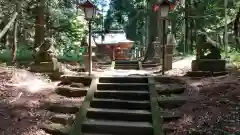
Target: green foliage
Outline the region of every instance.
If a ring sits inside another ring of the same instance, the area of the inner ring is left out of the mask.
[[[59,51],[58,56],[59,59],[63,61],[75,61],[81,63],[83,62],[83,59],[82,54],[84,53],[85,49],[84,47],[77,47],[79,48],[75,47],[77,48],[71,47],[67,48],[63,48],[63,49]]]
[[[239,69],[240,69],[240,54],[239,56],[240,52],[239,50],[234,50],[236,49],[229,48],[229,62],[235,67]]]
[[[143,29],[144,27],[144,20],[146,16],[146,9],[145,11],[146,5],[144,0],[111,0],[110,5],[110,9],[107,14],[107,17],[104,24],[106,29],[109,29],[117,27],[122,26],[123,29],[125,29],[127,37],[128,38],[131,40],[137,41],[141,41],[143,36],[145,33]]]
[[[52,38],[54,42],[55,48],[60,52],[64,52],[64,54],[59,53],[61,59],[71,60],[76,61],[81,61],[81,57],[79,56],[81,53],[81,42],[82,38],[86,35],[87,31],[87,26],[81,10],[75,8],[76,6],[73,1],[59,0],[45,0],[45,25],[46,23],[45,37]],[[39,4],[39,1],[33,1],[28,0],[22,1],[21,8],[21,12],[18,19],[19,24],[18,39],[19,39],[18,44],[17,61],[32,60],[32,51],[27,48],[33,48],[35,40],[35,34],[34,32],[35,28],[36,14],[36,10]],[[11,1],[0,0],[1,13],[4,13],[0,17],[0,23],[4,22],[8,22],[10,17],[15,9],[15,3]],[[6,61],[11,61],[11,50],[5,48],[11,48],[9,45],[13,44],[12,43],[11,39],[10,39],[8,44],[6,43],[6,39],[2,39],[0,42],[2,43],[1,46],[4,50],[1,50],[1,54],[0,59]],[[11,38],[12,32],[12,27],[9,33],[9,37]],[[7,25],[5,24],[1,24],[2,26]]]
[[[22,47],[18,49],[17,52],[17,61],[33,61],[33,52],[29,50],[25,47]],[[0,61],[5,62],[11,62],[12,60],[12,50],[8,49],[4,49],[0,50]]]
[[[77,62],[82,63],[83,59],[82,55],[85,49],[82,47],[78,47],[80,48],[63,48],[60,50],[58,50],[58,53],[57,58],[61,61],[73,61]],[[29,62],[34,61],[34,53],[26,47],[20,47],[22,48],[18,48],[17,55],[17,61],[20,62]],[[3,62],[11,63],[12,59],[12,50],[10,49],[4,49],[0,50],[0,61]]]

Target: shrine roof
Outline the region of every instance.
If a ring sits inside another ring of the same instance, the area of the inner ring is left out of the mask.
[[[115,32],[111,33],[99,34],[97,33],[93,34],[94,39],[96,44],[101,45],[107,45],[105,44],[112,45],[116,45],[121,42],[134,42],[130,40],[129,41],[126,37],[126,34],[122,32]]]

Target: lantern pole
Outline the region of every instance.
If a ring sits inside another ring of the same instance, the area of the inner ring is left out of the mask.
[[[80,5],[83,9],[85,14],[85,18],[88,22],[88,32],[89,30],[88,35],[89,33],[88,38],[88,70],[89,74],[87,75],[91,76],[92,70],[92,46],[91,39],[92,29],[91,24],[92,26],[92,21],[94,18],[96,14],[96,6],[94,5],[93,4],[90,0],[86,0],[88,1],[85,1],[85,3],[83,3]]]
[[[88,21],[89,36],[88,38],[89,38],[88,52],[89,54],[88,53],[89,57],[89,70],[88,68],[89,72],[89,76],[91,76],[92,70],[92,52],[91,39],[91,22],[92,22],[90,18]]]
[[[162,52],[162,75],[166,74],[165,73],[165,46],[166,42],[165,37],[166,39],[165,30],[165,24],[166,26],[165,22],[165,18],[162,19],[163,23],[163,36],[162,43],[163,41]]]
[[[162,75],[166,74],[165,73],[165,50],[167,42],[166,29],[166,20],[168,20],[168,14],[171,9],[172,11],[172,8],[175,8],[171,5],[176,3],[173,3],[167,0],[163,0],[160,4],[158,4],[160,7],[160,13],[162,21],[162,27],[163,25],[162,34],[163,34],[162,37],[163,38],[162,41]],[[159,7],[156,9],[159,10]],[[166,7],[167,5],[167,9]]]

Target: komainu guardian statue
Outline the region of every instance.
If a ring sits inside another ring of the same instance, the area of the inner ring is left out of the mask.
[[[210,38],[208,37],[206,33],[202,32],[199,32],[198,36],[197,34],[197,41],[196,45],[197,49],[197,59],[221,59],[221,49],[220,49],[218,44]]]
[[[189,74],[187,75],[193,76],[197,75],[196,76],[206,75],[206,73],[210,75],[213,75],[217,73],[227,73],[225,72],[226,68],[226,61],[221,59],[221,50],[220,46],[207,35],[207,33],[203,32],[199,32],[197,36],[196,49],[196,60],[193,60],[192,63],[192,71],[187,73]]]

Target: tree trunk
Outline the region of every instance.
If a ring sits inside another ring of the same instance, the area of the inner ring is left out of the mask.
[[[16,63],[17,48],[17,37],[18,25],[18,21],[16,20],[14,24],[14,31],[13,29],[14,34],[13,39],[12,54],[12,64],[15,65]]]
[[[15,65],[16,63],[17,49],[17,42],[18,32],[17,34],[18,30],[18,22],[17,17],[14,23],[13,34],[13,39],[12,54],[12,64]],[[20,7],[20,5],[18,1],[16,4],[16,12],[19,13]]]
[[[149,18],[148,33],[148,42],[147,49],[145,55],[144,61],[151,60],[154,56],[154,50],[155,52],[153,42],[153,40],[154,42],[157,36],[158,28],[156,31],[157,25],[157,12],[154,12],[151,10],[147,12],[149,12]],[[158,0],[152,0],[149,4],[148,9],[152,9],[151,6]]]
[[[193,32],[194,24],[194,20],[193,19],[189,20],[191,21],[190,24],[190,29],[191,27],[190,32],[190,54],[194,53],[193,52],[193,50],[194,46],[193,48],[194,38],[194,30]]]
[[[8,32],[5,33],[5,34],[0,41],[1,41],[2,45],[1,44],[1,49],[6,49],[7,44],[6,46],[7,42],[7,38]],[[8,17],[4,17],[4,18],[0,25],[0,29],[3,29],[8,22]],[[8,31],[9,31],[9,30],[8,29]]]
[[[236,40],[236,45],[238,46],[236,46],[239,50],[240,48],[239,44],[240,46],[240,7],[239,10],[236,15],[234,23],[234,32]]]
[[[10,21],[8,23],[3,29],[0,33],[0,39],[3,37],[12,25],[16,19],[18,15],[18,12],[15,12],[12,17]]]
[[[35,45],[34,47],[35,49],[43,44],[44,40],[44,35],[45,29],[44,24],[45,26],[44,16],[44,12],[45,0],[39,0],[39,4],[37,8],[36,9],[36,15],[35,30]]]
[[[187,50],[185,50],[188,55],[189,51],[189,46],[188,42],[189,36],[189,18],[188,17],[189,13],[188,15],[189,11],[188,13],[189,7],[188,3],[189,4],[188,0],[185,0],[185,44],[184,42],[185,46],[185,49]]]

